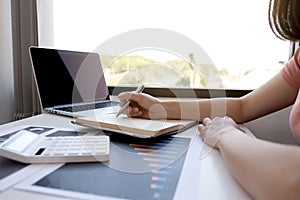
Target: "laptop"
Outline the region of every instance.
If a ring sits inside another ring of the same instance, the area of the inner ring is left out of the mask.
[[[119,110],[118,102],[110,100],[108,89],[104,75],[99,54],[92,52],[85,52],[65,50],[31,46],[29,49],[33,70],[34,77],[38,90],[42,110],[50,113],[73,117],[80,117],[101,114],[113,113]]]

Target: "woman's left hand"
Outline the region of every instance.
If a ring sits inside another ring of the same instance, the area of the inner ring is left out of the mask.
[[[204,118],[202,124],[198,125],[199,134],[205,143],[212,147],[216,149],[219,149],[218,145],[218,141],[223,134],[229,134],[233,132],[233,130],[237,130],[241,132],[244,132],[234,121],[232,118],[225,116],[227,117],[216,117],[211,120],[210,118]]]

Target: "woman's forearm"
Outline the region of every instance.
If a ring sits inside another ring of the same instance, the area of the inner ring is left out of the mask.
[[[218,142],[218,146],[225,162],[228,168],[239,183],[256,199],[299,199],[300,195],[300,148],[296,146],[277,144],[252,138],[247,135],[240,133],[233,132],[228,134],[223,134]]]
[[[165,110],[167,114],[167,118],[172,119],[189,119],[201,121],[206,117],[211,117],[209,118],[228,116],[232,117],[235,121],[239,123],[243,122],[243,119],[241,115],[241,107],[239,101],[241,100],[238,98],[216,98],[214,99],[210,99],[188,100],[178,100],[170,101],[172,100],[165,101],[161,101],[162,106]]]
[[[179,101],[173,100],[175,101],[162,101],[162,105],[165,110],[166,110],[168,120],[169,119],[182,119],[195,120],[199,120],[200,118],[200,110],[197,101]]]

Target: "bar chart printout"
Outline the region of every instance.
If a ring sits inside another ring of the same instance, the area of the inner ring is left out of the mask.
[[[66,164],[34,183],[34,186],[52,188],[50,189],[64,190],[89,194],[94,195],[113,197],[118,198],[152,200],[158,199],[163,200],[173,199],[190,141],[190,138],[170,137],[142,140],[138,140],[131,139],[127,141],[123,139],[111,138],[111,148],[110,161],[105,163],[74,163]],[[128,169],[128,164],[135,167],[132,169],[141,169],[136,171]],[[116,166],[123,162],[126,167]],[[119,156],[122,151],[122,157]]]

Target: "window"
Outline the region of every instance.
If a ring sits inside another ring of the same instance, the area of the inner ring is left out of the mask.
[[[242,1],[238,0],[187,0],[183,1],[175,0],[155,0],[149,1],[131,0],[127,1],[119,0],[100,1],[96,0],[53,0],[52,4],[53,8],[53,41],[52,46],[57,48],[86,51],[99,51],[105,71],[106,78],[109,85],[134,85],[144,82],[147,86],[158,87],[235,89],[244,90],[254,89],[265,82],[280,70],[289,57],[289,42],[283,41],[274,36],[268,24],[268,6],[269,0]],[[156,33],[167,33],[163,37],[156,35]],[[156,44],[159,40],[166,45]],[[136,46],[131,44],[138,42]],[[43,14],[41,9],[39,14]],[[143,46],[143,42],[148,45]]]

